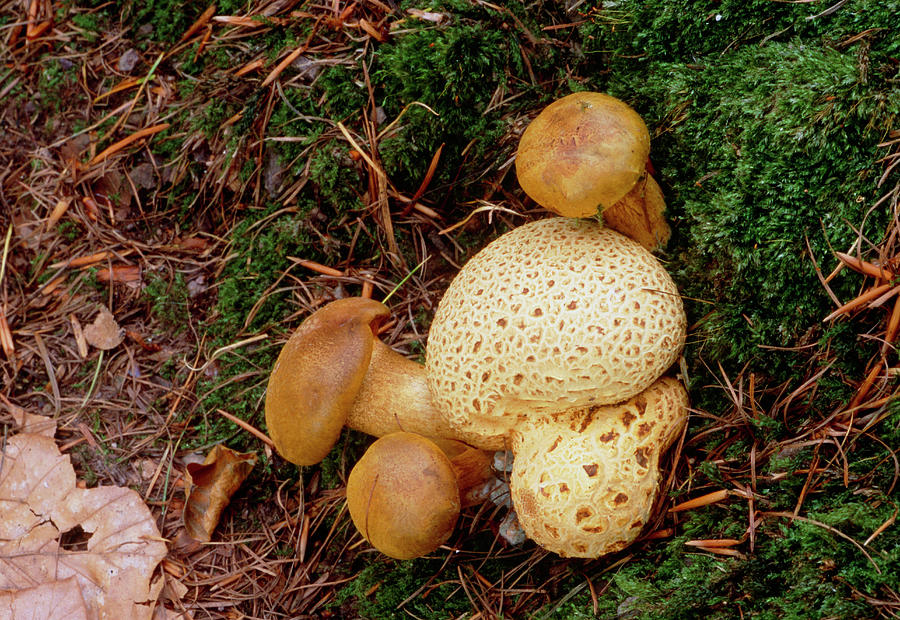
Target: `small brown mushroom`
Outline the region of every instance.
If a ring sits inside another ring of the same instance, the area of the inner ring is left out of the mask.
[[[411,559],[434,551],[450,537],[462,507],[474,501],[482,501],[494,478],[490,468],[490,455],[455,442],[435,442],[414,433],[396,432],[385,435],[374,442],[352,469],[347,484],[347,502],[351,517],[358,530],[375,548],[395,559]]]
[[[594,92],[579,92],[564,97],[548,105],[527,127],[520,140],[516,161],[517,178],[525,193],[546,209],[567,217],[589,217],[603,211],[609,225],[651,249],[664,244],[670,234],[661,213],[665,205],[655,182],[650,189],[651,193],[645,201],[643,188],[634,193],[634,187],[649,176],[646,169],[650,147],[649,131],[640,116],[627,104],[611,96]]]

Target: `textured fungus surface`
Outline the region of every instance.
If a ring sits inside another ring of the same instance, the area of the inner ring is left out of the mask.
[[[639,244],[593,221],[553,218],[529,223],[498,238],[471,259],[452,282],[438,308],[429,335],[427,365],[429,384],[436,404],[449,414],[452,425],[487,435],[505,435],[520,418],[537,416],[572,408],[621,402],[644,390],[675,361],[683,348],[686,320],[676,286],[660,263]]]
[[[649,518],[658,487],[659,477],[658,463],[660,455],[675,439],[687,420],[687,393],[679,382],[671,378],[662,378],[642,393],[622,404],[584,408],[521,424],[513,433],[513,449],[516,455],[511,478],[511,496],[521,524],[527,535],[543,547],[560,555],[572,557],[595,557],[622,549],[636,538]]]

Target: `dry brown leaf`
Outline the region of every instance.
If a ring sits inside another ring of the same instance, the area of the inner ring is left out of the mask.
[[[186,496],[183,520],[187,533],[196,540],[209,542],[223,510],[228,505],[230,498],[246,478],[255,464],[257,456],[253,453],[240,453],[217,444],[201,464],[191,463],[186,466]]]
[[[107,308],[101,306],[100,310],[93,323],[83,329],[83,334],[87,342],[98,349],[107,350],[114,348],[120,344],[124,337],[120,328],[113,316]]]
[[[8,439],[0,463],[0,573],[0,617],[31,618],[149,619],[163,583],[161,579],[151,584],[150,579],[166,551],[153,517],[137,493],[130,489],[117,487],[77,488],[75,473],[68,456],[61,455],[52,437],[22,432]],[[79,617],[76,603],[80,596],[86,612]],[[70,585],[64,581],[74,582],[80,594],[76,598]],[[41,600],[40,606],[34,607],[36,598]]]
[[[66,579],[46,583],[30,588],[26,588],[12,592],[0,592],[0,618],[18,619],[22,618],[35,619],[50,619],[85,620],[89,618],[88,611],[77,582],[74,576]]]

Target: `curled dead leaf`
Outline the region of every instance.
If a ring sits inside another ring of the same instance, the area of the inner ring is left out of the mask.
[[[105,350],[113,349],[121,343],[123,339],[123,334],[118,324],[109,310],[105,307],[101,307],[99,312],[93,323],[85,327],[83,330],[84,337],[87,342],[98,349]]]
[[[166,551],[153,517],[139,495],[131,489],[107,486],[85,489],[77,487],[75,473],[68,456],[61,455],[52,437],[29,433],[21,433],[8,438],[0,462],[0,574],[0,617],[149,619],[163,583],[159,580],[151,583],[151,577]]]
[[[237,490],[249,474],[255,464],[257,458],[254,453],[239,453],[221,445],[215,445],[202,464],[191,463],[186,466],[186,497],[183,518],[186,531],[194,539],[208,543],[223,511],[230,502],[230,498]]]

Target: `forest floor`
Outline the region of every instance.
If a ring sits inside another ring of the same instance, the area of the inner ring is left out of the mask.
[[[133,2],[0,1],[0,413],[4,449],[20,429],[23,412],[54,418],[56,446],[70,458],[81,487],[121,486],[139,493],[166,544],[157,617],[226,618],[868,618],[900,616],[898,334],[900,323],[900,42],[898,1],[778,2],[767,0],[490,3],[482,0],[360,1],[227,0],[208,7],[169,0]],[[682,290],[691,325],[680,375],[691,391],[691,421],[678,447],[665,459],[666,485],[654,519],[634,546],[595,560],[563,559],[528,542],[512,546],[497,533],[507,509],[489,504],[467,509],[449,542],[425,558],[400,563],[378,553],[354,530],[343,501],[347,474],[372,439],[349,430],[321,465],[299,468],[283,461],[266,443],[263,403],[268,375],[281,346],[303,318],[328,301],[357,294],[389,300],[394,323],[383,339],[411,359],[424,360],[429,323],[443,291],[466,258],[508,229],[548,215],[519,189],[512,164],[520,133],[545,104],[578,89],[608,92],[632,104],[651,128],[651,163],[667,198],[673,240],[658,254]],[[226,507],[209,544],[188,537],[184,524],[186,471],[219,444],[253,457],[255,464]],[[105,344],[89,328],[105,310],[115,321]],[[68,539],[62,548],[76,553],[87,540]]]

